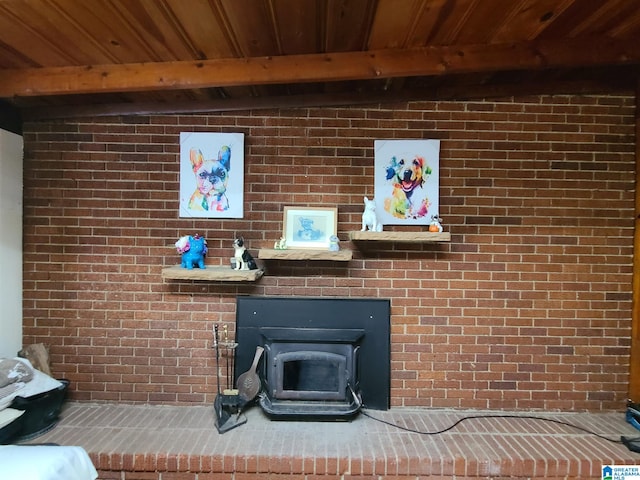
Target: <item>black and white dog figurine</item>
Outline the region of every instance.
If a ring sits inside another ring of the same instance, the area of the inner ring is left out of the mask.
[[[257,269],[257,265],[254,259],[248,251],[244,245],[244,239],[241,237],[237,237],[234,242],[235,256],[235,266],[234,270],[252,270]]]

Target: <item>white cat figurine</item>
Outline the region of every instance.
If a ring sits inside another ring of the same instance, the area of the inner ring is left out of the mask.
[[[375,201],[373,199],[369,200],[365,195],[364,200],[365,208],[362,217],[362,227],[361,231],[366,231],[367,229],[370,231],[381,232],[383,226],[379,222],[377,218]]]

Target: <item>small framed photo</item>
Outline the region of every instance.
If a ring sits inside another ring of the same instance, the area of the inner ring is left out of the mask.
[[[337,235],[337,208],[313,207],[302,207],[284,206],[283,234],[288,248],[328,249],[330,245],[330,237]]]

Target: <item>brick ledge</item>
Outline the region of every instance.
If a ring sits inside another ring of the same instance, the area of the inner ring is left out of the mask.
[[[625,447],[559,424],[520,418],[490,418],[467,421],[441,435],[421,435],[400,430],[360,415],[350,422],[328,422],[270,421],[257,406],[246,411],[247,423],[222,435],[214,428],[213,408],[201,406],[163,406],[80,403],[70,402],[65,405],[60,423],[52,430],[30,443],[54,442],[64,445],[80,445],[86,449],[100,473],[100,479],[194,480],[266,478],[272,475],[285,475],[303,479],[329,478],[334,479],[379,478],[417,479],[427,477],[431,480],[453,478],[458,480],[491,478],[600,479],[602,464],[640,464],[640,454],[631,452]],[[436,431],[447,427],[463,416],[502,413],[506,415],[526,415],[527,412],[490,412],[396,408],[386,412],[367,411],[371,415],[386,421],[421,431]],[[614,439],[621,435],[640,436],[639,432],[625,422],[623,412],[543,414],[536,412],[529,414],[572,423]]]

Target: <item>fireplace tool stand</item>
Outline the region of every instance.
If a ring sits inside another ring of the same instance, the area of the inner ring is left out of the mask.
[[[238,344],[229,341],[226,324],[224,327],[223,342],[220,342],[218,329],[218,325],[215,325],[213,342],[216,358],[216,380],[217,392],[214,404],[214,409],[216,418],[215,423],[217,429],[220,434],[224,433],[247,422],[246,416],[242,414],[242,409],[246,403],[241,397],[237,389],[233,389],[233,384],[235,353]],[[220,371],[223,366],[221,363],[221,348],[224,358],[224,368],[226,375],[225,389],[221,390],[221,384]]]

